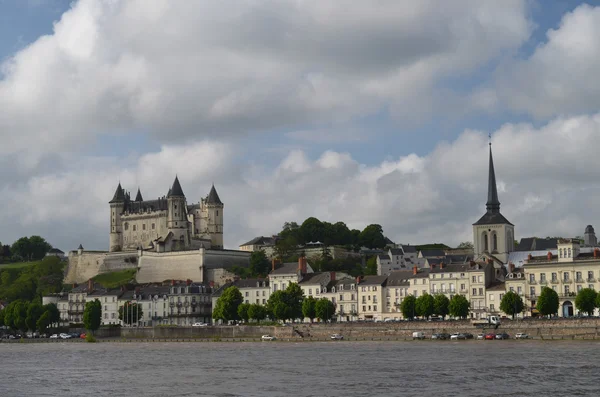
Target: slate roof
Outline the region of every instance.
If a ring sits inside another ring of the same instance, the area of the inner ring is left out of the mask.
[[[377,257],[381,260],[390,260],[390,256],[386,254],[377,255],[379,256]]]
[[[331,291],[334,286],[339,292],[339,286],[343,284],[343,289],[344,291],[349,290],[351,290],[351,285],[356,285],[356,280],[351,278],[347,278],[339,280],[334,280],[329,282],[326,287],[328,292],[332,292]]]
[[[57,248],[51,248],[48,252],[48,253],[53,254],[63,254],[65,253],[61,250]]]
[[[206,202],[209,204],[218,204],[222,205],[223,204],[220,199],[218,194],[213,184],[207,198]]]
[[[135,200],[136,202],[140,202],[143,201],[143,200],[139,186],[138,189]]]
[[[169,197],[185,197],[184,193],[183,192],[179,181],[177,175],[176,177],[171,188],[169,193]]]
[[[364,276],[361,280],[359,284],[360,285],[384,285],[386,281],[388,276],[380,276],[370,275],[368,276]]]
[[[529,237],[527,238],[522,238],[517,246],[515,250],[518,251],[525,251],[548,250],[557,249],[558,239],[554,238],[548,238],[544,239],[533,237]]]
[[[417,251],[415,246],[407,245],[402,245],[402,249],[404,253],[416,253]]]
[[[501,283],[496,283],[487,288],[487,291],[505,291],[505,283],[503,282],[499,282]]]
[[[255,288],[257,287],[257,283],[260,283],[260,288],[264,288],[269,286],[269,281],[268,279],[256,278],[253,278],[249,279],[240,279],[236,280],[231,284],[239,288]],[[264,285],[263,287],[263,283],[267,283]]]
[[[445,252],[443,250],[439,249],[433,249],[429,250],[421,250],[421,253],[424,258],[435,257],[443,257],[445,256]]]
[[[402,248],[391,248],[390,251],[392,255],[404,255],[404,250],[403,252]]]
[[[243,244],[241,244],[241,246],[252,245],[269,245],[274,244],[274,238],[272,237],[258,236],[247,242]]]
[[[122,187],[121,186],[120,181],[111,201],[108,203],[121,202],[125,201],[125,193]]]
[[[489,213],[489,212],[485,214],[476,222],[472,225],[484,225],[499,224],[503,224],[514,225],[510,222],[500,213],[499,212],[495,213]]]
[[[327,272],[317,272],[315,273],[309,273],[305,274],[299,284],[321,284],[325,281],[329,279],[331,273]]]
[[[285,263],[280,267],[274,270],[273,270],[269,273],[270,275],[289,274],[296,274],[298,270],[298,263],[296,262],[293,262],[289,263]]]
[[[386,287],[400,286],[410,286],[410,279],[413,278],[413,270],[401,270],[399,271],[392,271],[388,276]]]

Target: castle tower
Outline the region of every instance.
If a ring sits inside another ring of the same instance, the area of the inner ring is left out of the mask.
[[[209,193],[205,201],[205,205],[207,214],[207,229],[208,233],[211,237],[211,243],[214,248],[223,248],[223,213],[224,205],[221,201],[213,183]]]
[[[509,253],[514,251],[514,225],[507,220],[500,212],[500,203],[498,197],[491,145],[490,141],[489,146],[488,195],[486,206],[486,212],[477,222],[473,224],[473,238],[475,255],[479,256],[484,253],[492,255],[505,263],[507,262]]]
[[[587,247],[596,247],[597,245],[597,240],[594,229],[592,225],[587,225],[584,235],[584,245]]]
[[[172,250],[183,249],[190,245],[190,237],[188,234],[188,224],[186,199],[177,176],[176,177],[167,197],[168,218],[167,219],[167,228],[169,232],[173,233],[173,241]]]
[[[110,208],[110,226],[109,249],[110,252],[121,251],[123,246],[121,215],[124,211],[125,203],[125,193],[121,186],[121,184],[119,183],[112,200],[109,202]]]

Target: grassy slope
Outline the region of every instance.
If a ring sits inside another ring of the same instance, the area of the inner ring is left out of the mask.
[[[100,274],[92,279],[106,288],[117,288],[130,282],[135,276],[136,270],[134,269],[125,269],[127,270],[118,271],[107,273]]]
[[[40,261],[33,261],[29,262],[22,262],[12,263],[0,264],[0,270],[7,269],[17,269],[36,265],[40,263]]]

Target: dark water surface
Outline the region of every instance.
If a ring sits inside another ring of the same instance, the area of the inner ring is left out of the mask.
[[[417,342],[229,343],[38,343],[34,344],[0,343],[0,396],[272,396],[577,396],[600,396],[600,343],[588,341],[459,341],[424,341]]]

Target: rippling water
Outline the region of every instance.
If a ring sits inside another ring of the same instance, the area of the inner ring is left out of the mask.
[[[531,341],[425,341],[415,342],[231,343],[72,343],[0,344],[0,396],[169,396],[371,396],[378,395],[429,396],[437,394],[443,396],[595,396],[600,394],[597,354],[600,344],[587,341],[553,342]]]

